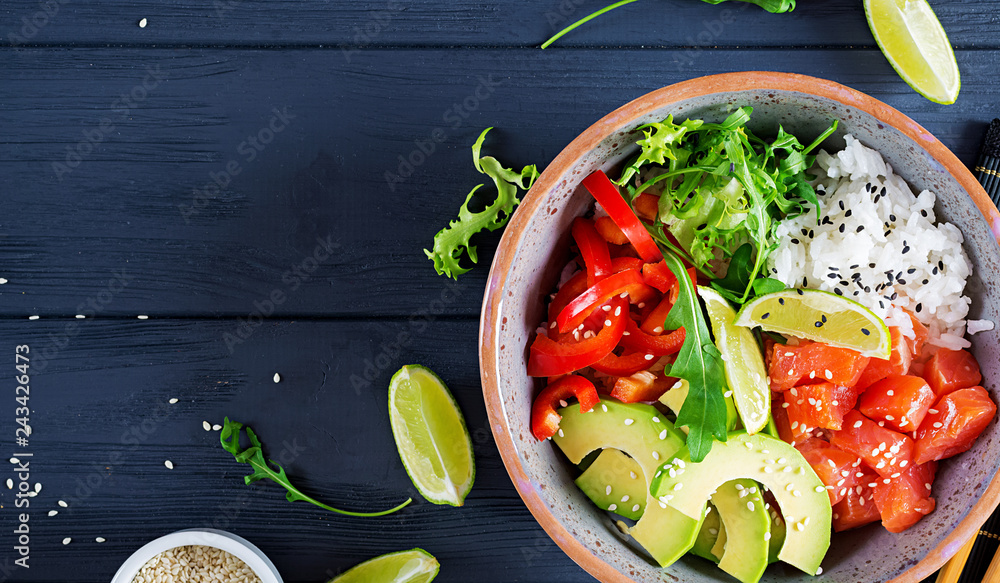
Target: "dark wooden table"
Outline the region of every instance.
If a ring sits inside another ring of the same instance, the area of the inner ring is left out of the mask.
[[[710,73],[757,69],[805,73],[845,83],[899,108],[930,130],[967,163],[974,161],[985,123],[1000,113],[1000,1],[937,0],[932,3],[955,45],[963,76],[962,97],[951,107],[928,103],[899,79],[874,45],[858,0],[802,0],[793,14],[775,15],[735,3],[713,6],[693,0],[644,1],[610,13],[543,52],[536,47],[559,27],[603,5],[600,0],[454,2],[331,0],[4,0],[0,9],[0,278],[0,351],[7,352],[0,434],[3,455],[31,451],[31,481],[44,487],[30,502],[30,570],[14,566],[15,493],[1,486],[0,581],[107,582],[130,552],[153,538],[186,527],[215,526],[249,538],[271,557],[287,582],[318,582],[374,555],[420,545],[441,559],[440,582],[563,582],[592,580],[553,544],[524,508],[506,474],[489,431],[479,383],[476,330],[484,282],[499,234],[480,238],[481,265],[455,283],[436,275],[422,251],[482,177],[471,168],[469,147],[484,126],[495,126],[486,148],[511,165],[547,164],[573,137],[607,112],[655,88]],[[387,383],[394,370],[413,361],[431,366],[450,384],[468,420],[477,458],[477,482],[464,508],[439,507],[419,500],[398,459],[387,421]],[[244,470],[201,425],[228,416],[252,424],[274,456],[290,447],[297,452],[285,469],[309,494],[343,507],[374,511],[414,495],[415,505],[393,516],[371,520],[338,516],[304,503],[288,503],[274,484],[242,485]],[[15,349],[31,346],[30,446],[15,445]]]

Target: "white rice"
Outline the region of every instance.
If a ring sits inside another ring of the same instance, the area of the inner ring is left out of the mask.
[[[260,583],[260,579],[242,560],[227,552],[217,548],[199,545],[192,545],[173,548],[156,555],[143,566],[133,579],[133,583]]]
[[[912,322],[902,309],[910,310],[929,330],[928,344],[956,349],[971,346],[964,334],[992,329],[992,322],[966,321],[971,301],[963,292],[972,267],[962,248],[963,234],[951,223],[935,223],[934,207],[935,194],[925,190],[916,196],[875,150],[866,147],[848,134],[846,149],[833,155],[823,151],[818,153],[815,171],[821,174],[815,185],[819,196],[821,224],[817,225],[815,209],[777,226],[776,237],[781,243],[768,259],[770,275],[791,287],[815,288],[841,294],[870,308],[891,326],[898,326],[904,335],[913,338]]]

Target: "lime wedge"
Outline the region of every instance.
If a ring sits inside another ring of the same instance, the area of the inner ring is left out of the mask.
[[[440,378],[426,367],[419,365],[405,365],[391,378],[389,389],[389,405],[390,421],[397,448],[404,466],[414,484],[424,498],[433,503],[461,506],[473,483],[475,470],[471,441],[464,419],[456,401]]]
[[[958,97],[960,86],[960,75],[952,47],[942,26],[926,0],[863,0],[869,25],[876,41],[887,59],[903,80],[919,93],[933,102],[944,104],[954,103]]]
[[[750,329],[746,327],[735,325],[736,312],[718,292],[709,287],[699,286],[698,293],[705,303],[716,344],[722,356],[726,378],[744,427],[749,434],[755,434],[766,426],[770,412],[770,391],[761,350]]]
[[[824,343],[857,351],[864,355],[889,360],[891,340],[888,328],[882,319],[859,303],[831,293],[817,290],[791,289],[764,295],[744,305],[737,315],[735,325],[751,327],[758,326],[765,330]]]
[[[416,548],[411,550],[385,554],[362,563],[334,578],[328,583],[429,583],[435,578],[439,570],[439,564],[435,557],[421,549]]]

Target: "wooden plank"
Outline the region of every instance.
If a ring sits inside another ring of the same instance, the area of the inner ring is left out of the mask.
[[[959,51],[966,75],[959,103],[948,108],[927,102],[899,80],[876,51],[810,50],[726,50],[694,52],[680,71],[669,63],[688,56],[672,50],[575,51],[572,58],[553,58],[536,50],[377,50],[365,52],[348,64],[321,50],[99,49],[9,49],[0,66],[0,125],[12,129],[0,141],[0,179],[5,203],[0,244],[1,316],[91,314],[105,316],[243,316],[267,311],[272,293],[282,297],[272,314],[286,316],[408,316],[427,309],[442,293],[452,296],[439,313],[474,318],[499,232],[481,239],[481,264],[455,287],[435,273],[422,251],[455,214],[466,193],[483,178],[471,168],[469,147],[484,126],[497,126],[486,148],[511,165],[547,164],[572,138],[607,112],[655,88],[703,74],[768,67],[835,79],[868,93],[909,114],[970,164],[976,158],[985,122],[995,116],[1000,89],[991,79],[1000,64],[1000,51]],[[420,160],[405,179],[386,181],[387,173],[404,176],[401,158]],[[436,135],[442,138],[429,156],[420,151]],[[254,148],[247,137],[271,140]],[[132,104],[122,105],[120,96],[135,94]]]
[[[30,346],[31,434],[28,448],[15,448],[17,454],[32,453],[30,484],[43,483],[42,493],[30,500],[31,580],[69,583],[108,580],[131,552],[154,537],[184,528],[215,526],[244,536],[265,550],[289,582],[324,581],[337,572],[377,554],[420,546],[437,555],[443,565],[439,581],[465,581],[504,582],[517,580],[578,581],[586,576],[550,541],[523,506],[506,473],[489,430],[479,382],[475,322],[439,322],[421,329],[405,322],[271,322],[231,353],[221,337],[234,326],[231,321],[42,321],[37,324],[0,322],[0,335],[10,364],[0,376],[13,385],[15,346]],[[398,458],[388,424],[386,391],[390,377],[400,365],[415,362],[427,364],[447,381],[465,414],[473,440],[478,470],[474,489],[462,508],[436,506],[419,499]],[[220,447],[218,431],[205,432],[201,422],[221,423],[225,415],[251,425],[260,436],[270,457],[281,460],[291,479],[306,492],[333,505],[358,510],[380,510],[413,495],[413,507],[385,518],[355,518],[336,515],[302,502],[287,503],[279,486],[265,481],[246,487],[241,479],[248,471]],[[13,399],[0,417],[0,432],[14,435]],[[370,387],[352,384],[374,362]],[[385,350],[406,330],[412,340]],[[10,530],[4,529],[0,541],[13,547]],[[14,580],[25,580],[25,571],[15,571]],[[59,349],[51,338],[66,338]],[[66,325],[79,325],[66,337]]]
[[[153,0],[100,0],[92,2],[53,0],[46,15],[38,0],[7,0],[0,14],[0,29],[7,44],[20,45],[89,43],[134,45],[323,46],[350,58],[355,48],[377,46],[502,46],[535,47],[564,26],[609,3],[602,0],[523,0],[468,3],[388,0],[301,0],[294,2],[270,2],[266,0],[183,0],[167,4]],[[563,38],[559,47],[613,46],[617,47],[738,46],[874,46],[862,9],[856,0],[800,1],[792,14],[772,15],[754,6],[738,3],[714,6],[693,0],[676,0],[668,3],[642,2],[615,11]],[[961,0],[936,0],[933,7],[957,47],[999,47],[998,2],[965,2]],[[137,25],[142,18],[148,19],[145,29]]]

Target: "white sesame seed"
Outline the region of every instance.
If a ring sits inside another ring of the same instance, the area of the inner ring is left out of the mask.
[[[637,304],[637,307],[640,309],[644,308],[646,304],[644,303],[646,302],[641,302]]]
[[[629,426],[633,424],[635,419],[627,418],[624,420],[624,424],[627,426]]]
[[[840,479],[836,484],[836,486],[842,486],[845,482],[847,480],[843,479]]]
[[[862,427],[863,423],[862,421],[858,421],[854,423],[854,428],[858,428]]]
[[[747,503],[747,507],[749,511],[753,512],[755,509],[755,507],[752,501],[748,501]]]
[[[11,457],[9,460],[11,464],[17,464],[21,461],[19,459],[15,457]]]
[[[649,354],[647,354],[643,357],[648,361],[653,360],[654,356],[655,355]]]
[[[146,320],[148,319],[148,315],[139,315],[138,314],[137,319],[142,320]]]
[[[176,398],[171,398],[168,402],[171,404],[176,404],[178,401],[178,399]]]
[[[606,305],[602,307],[602,309],[603,311],[608,312],[610,311],[611,307],[610,305]]]
[[[27,318],[30,320],[37,320],[41,317],[37,315],[32,315]]]
[[[765,473],[771,473],[773,472],[772,468],[768,466],[765,466],[762,468]]]
[[[833,400],[831,404],[833,405],[831,406],[838,406],[839,404],[838,400]]]
[[[562,399],[559,400],[560,406],[564,408],[568,406],[568,405],[567,401],[566,401]]]
[[[601,407],[604,412],[608,412],[608,408],[607,408],[606,404],[602,404]]]
[[[785,490],[789,492],[791,492],[794,488],[793,484],[789,483],[790,484],[786,484]]]
[[[876,456],[879,455],[880,451],[880,449],[876,447],[876,448],[873,449],[871,453],[872,456]]]
[[[799,424],[799,422],[795,421],[791,423],[791,429],[794,430],[798,428]]]
[[[138,26],[141,28],[145,28],[147,24],[147,20],[146,18],[142,18],[138,23]]]
[[[887,478],[883,479],[883,484],[885,484],[887,485],[891,483],[891,480]]]
[[[555,329],[557,326],[557,322],[554,321],[550,323],[549,328],[551,329]]]
[[[904,467],[909,464],[908,460],[901,460],[899,463],[899,467],[902,468],[906,468]]]
[[[724,393],[724,398],[728,398],[732,396],[733,392],[734,391],[729,390]]]
[[[622,497],[620,501],[623,502],[627,502],[630,498],[630,496],[628,495],[626,495]]]
[[[895,416],[888,414],[884,416],[887,421],[893,421]]]
[[[623,292],[623,293],[619,295],[619,298],[624,299],[628,297],[628,293],[627,292]]]
[[[51,510],[47,513],[49,517],[50,517],[54,516],[58,514],[58,511],[54,510]]]
[[[608,510],[610,511],[614,511],[617,509],[617,505],[613,503],[609,505]]]
[[[560,428],[558,431],[559,438],[560,437],[564,437],[564,433],[562,429]]]
[[[804,525],[800,522],[796,522],[795,525],[796,530],[801,531],[805,530],[804,529]]]
[[[652,452],[652,456],[654,460],[658,460],[660,459],[660,455],[658,452],[654,451]]]
[[[787,408],[791,405],[789,403],[785,402],[783,403],[782,404],[782,408]]]
[[[95,540],[95,542],[99,543],[103,543],[107,541],[106,540],[104,537],[96,537]]]
[[[928,414],[937,414],[939,411],[937,409],[931,408],[929,409],[928,410]]]
[[[659,423],[661,422],[659,418],[654,416],[653,418],[652,416],[652,421],[655,423]]]
[[[794,387],[790,389],[790,394],[793,396],[798,396],[797,390]]]
[[[68,507],[68,505],[65,501],[61,500],[60,499],[57,503],[59,506],[64,508]]]
[[[82,314],[77,314],[75,317],[78,319],[84,319],[86,316]]]
[[[925,483],[925,487],[929,492],[932,488],[932,487],[930,483]]]
[[[614,313],[615,316],[620,316],[621,314],[621,306],[616,306]]]
[[[275,373],[273,377],[273,381],[274,383],[278,383],[281,381],[281,377],[279,373]]]
[[[40,493],[42,489],[42,484],[40,483],[36,483],[34,489],[34,490],[36,493]]]
[[[887,396],[892,396],[894,395],[894,391],[890,389],[890,390],[887,391]]]
[[[62,540],[62,544],[64,545],[68,545],[73,540],[69,537],[67,537]]]
[[[211,431],[211,424],[207,421],[203,421],[203,423],[202,425],[204,430],[207,431]]]
[[[748,449],[752,450],[753,448],[753,444],[749,442],[744,442],[745,447]]]
[[[879,427],[884,427],[885,423],[884,421],[879,421],[878,424]]]
[[[674,491],[678,491],[682,489],[683,486],[683,482],[678,482],[673,488]]]
[[[9,489],[13,489],[13,480],[9,478],[6,480],[6,484],[8,488]]]
[[[165,460],[164,464],[168,469],[172,469],[174,468],[173,463],[169,460]]]
[[[709,531],[709,533],[713,536],[717,535],[719,531],[715,528],[710,528]]]
[[[640,508],[640,506],[639,504],[635,504],[632,508],[633,513],[634,512],[638,512]]]
[[[606,319],[604,323],[605,326],[611,326],[612,324],[611,320],[610,319]]]
[[[822,574],[823,572],[822,566],[817,568],[816,576],[818,576]]]
[[[665,440],[667,436],[667,429],[665,429],[660,432],[659,437],[660,440]]]
[[[658,502],[661,508],[666,509],[667,507],[667,506],[664,502],[660,501]]]
[[[940,428],[944,425],[940,422],[934,422],[933,425],[934,428]]]
[[[771,538],[771,533],[769,532],[765,532],[764,535],[764,539],[765,541],[769,541]]]
[[[825,490],[826,489],[822,486],[816,486],[814,489],[815,492],[820,493],[824,492]]]
[[[833,376],[831,371],[827,369],[826,371],[825,369],[825,376],[828,380],[832,380]]]
[[[795,490],[791,493],[796,497],[800,497],[801,496],[801,492],[797,490]]]

